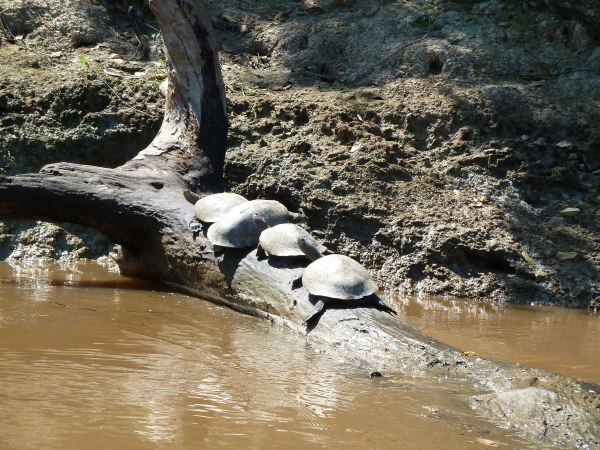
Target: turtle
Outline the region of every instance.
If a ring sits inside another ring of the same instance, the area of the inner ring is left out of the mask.
[[[386,305],[375,293],[379,288],[366,269],[359,263],[346,255],[338,254],[331,254],[323,256],[319,249],[310,241],[301,236],[297,241],[297,245],[307,257],[313,260],[304,270],[302,276],[293,282],[293,288],[299,287],[299,283],[317,300],[312,311],[303,322],[309,326],[325,309],[328,301],[333,300],[349,301],[372,298],[376,306],[380,309],[391,314],[397,314],[395,310]]]
[[[184,196],[189,202],[194,204],[194,208],[195,214],[188,226],[192,232],[194,240],[203,229],[203,224],[210,224],[216,222],[228,212],[232,208],[248,201],[246,198],[238,194],[228,192],[212,194],[201,197],[190,191],[184,191]]]
[[[219,247],[234,248],[246,248],[256,246],[259,242],[259,237],[264,227],[277,225],[293,220],[298,220],[304,217],[302,214],[292,213],[280,202],[273,200],[252,200],[234,207],[219,220],[211,225],[208,230],[207,235],[212,244]]]
[[[238,194],[229,192],[223,192],[203,197],[196,202],[194,206],[195,215],[202,223],[215,223],[225,215],[228,211],[241,204],[248,202],[246,198]]]
[[[327,248],[315,240],[313,236],[303,228],[293,223],[285,223],[269,227],[265,225],[260,217],[255,217],[254,219],[258,226],[264,230],[260,235],[257,251],[257,258],[260,260],[266,258],[267,254],[279,257],[286,257],[305,256],[305,254],[298,246],[298,239],[301,237],[305,239],[321,253],[327,252]]]

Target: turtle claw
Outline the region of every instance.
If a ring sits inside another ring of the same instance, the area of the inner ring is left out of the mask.
[[[386,312],[392,315],[397,315],[397,312],[386,304],[385,304],[381,298],[377,297],[376,304],[377,302],[378,309],[384,312]]]
[[[325,304],[323,300],[319,300],[315,305],[314,308],[304,321],[303,324],[309,326],[307,327],[313,328],[316,324],[325,307]]]
[[[268,256],[263,248],[259,245],[256,252],[257,260],[260,261],[264,260],[268,258]]]

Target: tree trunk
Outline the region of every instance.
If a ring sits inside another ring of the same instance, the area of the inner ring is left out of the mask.
[[[302,270],[294,263],[272,263],[257,260],[255,251],[229,251],[220,257],[215,256],[203,235],[195,243],[186,226],[193,215],[193,208],[183,197],[184,188],[200,193],[215,192],[222,188],[227,122],[223,83],[207,14],[195,0],[151,0],[150,5],[158,20],[168,54],[169,84],[163,125],[154,141],[129,162],[116,169],[62,163],[47,165],[39,173],[0,178],[0,214],[61,222],[73,222],[96,228],[124,249],[124,259],[119,263],[123,273],[161,279],[174,287],[243,312],[267,318],[292,329],[316,344],[336,352],[350,362],[373,371],[402,373],[418,376],[446,376],[472,383],[482,395],[469,399],[478,412],[496,422],[516,427],[524,437],[543,440],[550,445],[574,446],[582,442],[600,445],[600,388],[541,370],[464,356],[456,350],[434,341],[385,313],[365,306],[348,309],[329,309],[314,329],[308,331],[302,323],[312,306],[306,290],[291,290],[291,282]]]

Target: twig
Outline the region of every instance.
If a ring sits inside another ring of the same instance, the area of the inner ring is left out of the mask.
[[[568,74],[580,72],[600,72],[600,69],[569,69],[563,71],[551,73],[532,73],[530,74],[517,72],[511,73],[504,73],[498,72],[490,73],[487,75],[502,77],[507,77],[522,78],[522,79],[535,81],[537,80],[557,78]]]
[[[536,81],[542,82],[548,80],[559,78],[572,73],[583,72],[600,72],[600,69],[571,69],[552,73],[537,73],[529,74],[516,72],[512,73],[502,73],[498,72],[482,74],[481,77],[513,78],[519,78],[525,81],[537,82]],[[472,84],[480,83],[486,81],[482,79],[474,80],[454,78],[449,81],[451,81],[459,83]]]

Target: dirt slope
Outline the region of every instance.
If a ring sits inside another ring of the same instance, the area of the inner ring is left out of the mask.
[[[231,126],[226,175],[229,188],[248,196],[275,198],[308,214],[308,226],[332,249],[349,254],[368,266],[383,287],[409,293],[443,294],[519,302],[540,301],[587,308],[600,304],[600,238],[598,205],[600,200],[600,48],[585,25],[535,5],[516,1],[287,1],[249,1],[209,2],[222,51],[223,70],[228,92]],[[25,36],[0,46],[0,159],[6,174],[34,170],[46,163],[63,159],[116,166],[148,142],[161,118],[158,85],[164,72],[158,36],[140,4],[129,10],[119,2],[70,2],[63,8],[52,3],[35,21],[35,0],[19,2],[0,0],[4,23]],[[4,233],[5,257],[18,243],[17,233]],[[82,16],[79,22],[71,20],[67,10]],[[83,28],[66,25],[80,22],[94,24]]]

